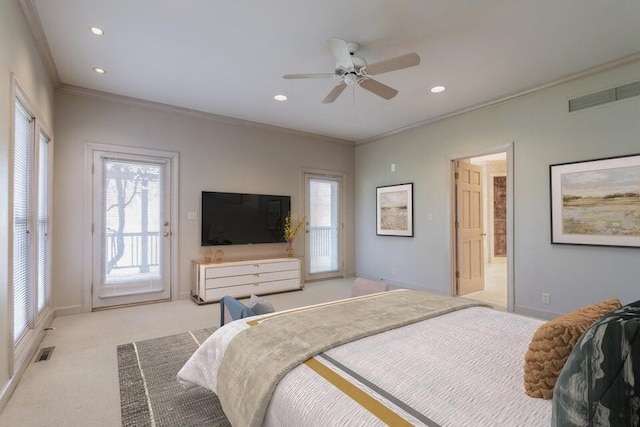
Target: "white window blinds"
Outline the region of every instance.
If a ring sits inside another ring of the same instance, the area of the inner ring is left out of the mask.
[[[163,174],[165,165],[151,162],[109,158],[104,157],[102,161],[103,197],[104,208],[102,237],[103,263],[102,283],[113,285],[112,289],[115,293],[118,286],[125,287],[127,283],[136,282],[148,283],[149,289],[161,290],[162,246],[161,234],[164,215],[162,202]]]
[[[48,301],[49,279],[49,260],[48,252],[49,240],[48,236],[49,222],[49,208],[48,204],[49,188],[48,170],[49,160],[49,139],[42,131],[39,138],[38,169],[38,237],[37,260],[38,271],[37,278],[37,306],[39,314],[46,306]]]
[[[18,342],[28,329],[32,317],[30,284],[31,264],[29,252],[30,240],[31,208],[31,184],[34,134],[34,119],[17,99],[15,105],[14,169],[13,178],[14,187],[13,200],[13,217],[14,221],[13,240],[13,300],[14,322],[14,343]]]
[[[310,178],[308,183],[309,187],[310,208],[309,217],[310,237],[309,235],[311,261],[309,270],[312,274],[339,270],[339,205],[339,182],[331,179]]]

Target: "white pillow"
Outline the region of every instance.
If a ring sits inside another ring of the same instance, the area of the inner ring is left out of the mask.
[[[271,303],[266,300],[255,295],[251,295],[248,303],[248,307],[257,315],[266,314],[275,312],[275,309]]]

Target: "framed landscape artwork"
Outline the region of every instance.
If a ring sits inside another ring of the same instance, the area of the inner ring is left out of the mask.
[[[554,165],[550,165],[551,205],[552,243],[636,247],[640,247],[640,154]]]
[[[377,199],[376,203],[377,221],[377,235],[413,237],[413,183],[405,184],[377,187]]]

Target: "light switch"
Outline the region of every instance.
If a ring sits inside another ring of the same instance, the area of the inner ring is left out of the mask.
[[[396,168],[396,164],[394,163],[392,163],[390,168],[391,172],[395,172]]]
[[[432,221],[433,220],[433,216],[430,212],[428,215],[428,221]]]
[[[197,211],[189,211],[188,214],[188,220],[196,220],[198,219],[198,215]]]

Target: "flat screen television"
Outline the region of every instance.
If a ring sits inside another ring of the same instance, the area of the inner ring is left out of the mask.
[[[290,211],[290,196],[216,192],[203,191],[201,207],[201,246],[249,244],[285,242],[283,231],[285,219]]]

